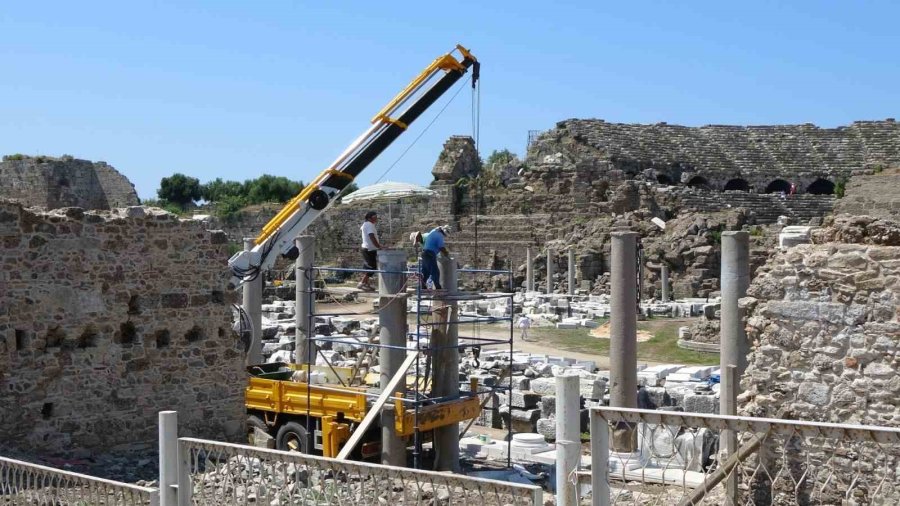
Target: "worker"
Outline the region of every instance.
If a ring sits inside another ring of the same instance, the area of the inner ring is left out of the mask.
[[[423,243],[421,280],[420,280],[422,288],[426,288],[429,278],[431,279],[435,289],[439,290],[442,289],[437,261],[437,254],[440,253],[448,257],[451,256],[445,246],[445,239],[449,234],[449,225],[445,225],[440,227],[436,227],[424,236]]]
[[[377,250],[382,248],[381,244],[378,239],[376,225],[378,218],[376,211],[370,211],[365,214],[365,218],[360,228],[362,241],[361,250],[364,262],[364,268],[366,270],[361,281],[357,284],[357,288],[368,291],[374,291],[374,289],[369,283],[371,272],[377,269]]]

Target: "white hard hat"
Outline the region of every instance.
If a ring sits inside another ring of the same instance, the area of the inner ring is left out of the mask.
[[[422,241],[422,237],[421,232],[415,231],[417,232],[412,232],[409,237],[413,245],[415,245]]]
[[[445,236],[449,236],[451,228],[450,225],[444,225],[440,227],[439,227],[442,232]]]

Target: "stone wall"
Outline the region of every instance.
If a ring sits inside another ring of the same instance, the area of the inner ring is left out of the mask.
[[[244,376],[243,351],[233,331],[230,302],[234,295],[224,292],[227,281],[227,241],[224,233],[207,231],[200,222],[184,221],[157,209],[134,207],[106,212],[67,208],[48,212],[25,208],[11,200],[0,204],[0,362],[0,446],[16,446],[29,452],[78,453],[154,448],[157,438],[157,411],[178,409],[181,434],[230,440],[242,433]]]
[[[741,412],[752,416],[900,426],[900,362],[897,358],[900,340],[900,223],[868,217],[840,215],[831,226],[813,233],[814,244],[797,246],[774,255],[754,280],[744,301],[749,313],[747,328],[752,347],[748,368],[742,380]]]
[[[798,193],[816,193],[810,186],[818,180],[836,183],[839,178],[848,178],[853,170],[900,163],[900,125],[892,119],[884,121],[858,121],[849,126],[830,129],[817,127],[811,124],[749,127],[712,125],[696,128],[665,124],[645,125],[609,123],[599,120],[572,120],[561,121],[556,128],[541,134],[529,148],[528,166],[564,167],[575,177],[592,173],[605,173],[608,180],[643,175],[663,183],[688,185],[722,191],[730,189],[766,193],[779,191],[769,185],[780,180],[796,184]],[[583,187],[574,187],[575,191],[583,191]]]
[[[0,165],[0,179],[3,183],[0,187],[0,197],[18,201],[28,206],[35,206],[51,209],[66,207],[79,207],[87,209],[107,209],[132,206],[140,203],[132,183],[114,168],[104,162],[91,162],[66,156],[59,158],[13,155],[4,157]]]
[[[813,233],[813,244],[799,245],[774,255],[755,278],[741,304],[748,310],[747,329],[752,348],[747,369],[742,378],[738,413],[747,416],[900,427],[900,301],[900,223],[864,216],[839,215],[826,227]],[[850,433],[833,452],[819,441],[790,438],[767,440],[759,452],[744,464],[744,476],[750,476],[761,462],[771,473],[757,473],[748,480],[756,504],[781,504],[777,497],[793,495],[796,482],[804,483],[795,490],[801,504],[812,504],[809,498],[830,473],[848,478],[862,472],[875,474],[872,480],[861,482],[853,492],[854,504],[872,504],[879,478],[887,480],[879,491],[880,504],[898,504],[900,497],[893,474],[900,460],[900,449],[890,444],[881,447]],[[846,490],[836,487],[817,497],[816,503],[841,504]],[[796,480],[769,480],[781,468]],[[799,479],[808,470],[814,480]],[[798,450],[783,456],[784,447]]]
[[[844,197],[837,202],[836,211],[842,213],[873,216],[897,219],[900,215],[900,167],[885,169],[880,167],[865,174],[855,174],[847,184]]]

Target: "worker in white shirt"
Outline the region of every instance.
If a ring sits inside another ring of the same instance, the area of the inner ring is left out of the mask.
[[[361,251],[364,262],[364,270],[373,271],[377,269],[377,250],[383,248],[378,239],[376,225],[378,217],[376,211],[368,211],[365,216],[365,220],[360,227],[361,233]],[[368,291],[374,291],[374,289],[369,283],[371,272],[365,272],[361,281],[357,284],[357,288]]]

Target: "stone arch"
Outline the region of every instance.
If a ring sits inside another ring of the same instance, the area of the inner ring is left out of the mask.
[[[786,194],[790,192],[790,183],[782,179],[775,179],[766,186],[765,193],[778,193],[782,192],[786,193]]]
[[[749,183],[745,180],[741,178],[730,179],[724,186],[724,191],[737,191],[748,192],[750,191],[750,187]]]
[[[694,176],[687,182],[687,186],[690,187],[699,189],[710,190],[711,188],[706,178],[699,176]]]
[[[823,178],[819,178],[811,183],[806,189],[806,193],[818,195],[833,195],[835,186],[833,182]]]
[[[664,185],[668,185],[670,186],[675,184],[673,179],[669,176],[667,174],[659,173],[656,175],[656,179],[658,183]]]

